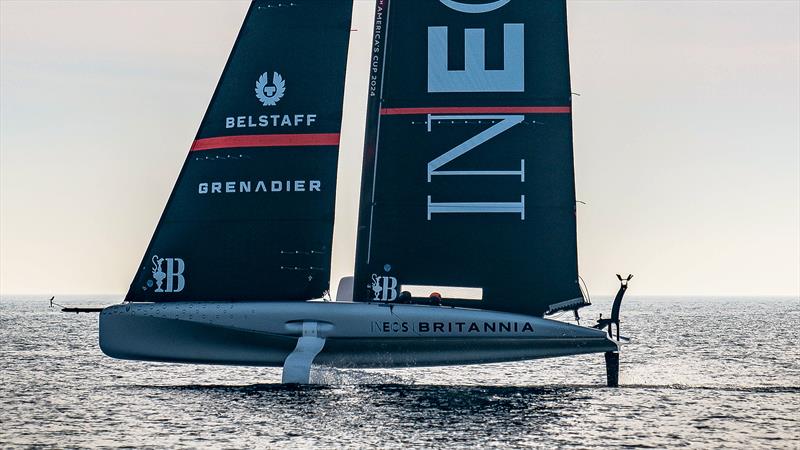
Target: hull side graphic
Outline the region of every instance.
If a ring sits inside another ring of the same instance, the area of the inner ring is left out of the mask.
[[[100,346],[107,355],[117,358],[169,362],[271,366],[282,366],[301,336],[304,322],[318,322],[320,336],[326,339],[326,344],[315,360],[316,364],[358,368],[408,367],[502,362],[611,351],[617,350],[617,345],[608,339],[605,332],[542,318],[459,308],[406,305],[389,306],[368,303],[280,302],[207,302],[200,304],[187,302],[162,304],[122,304],[106,308],[100,316]]]

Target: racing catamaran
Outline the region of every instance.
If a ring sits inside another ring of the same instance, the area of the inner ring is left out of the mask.
[[[609,386],[618,384],[619,305],[628,283],[625,279],[615,302],[615,315],[592,328],[544,318],[552,313],[588,306],[579,284],[566,11],[565,0],[423,1],[377,0],[371,57],[368,109],[354,276],[341,280],[335,301],[324,300],[329,288],[339,142],[352,0],[257,0],[252,3],[191,149],[124,302],[104,309],[100,317],[100,347],[110,357],[139,360],[283,367],[283,383],[308,383],[311,365],[370,368],[488,363],[605,352]]]

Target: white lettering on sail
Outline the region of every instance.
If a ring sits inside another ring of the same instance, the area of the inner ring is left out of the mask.
[[[448,27],[437,26],[428,28],[428,92],[525,92],[524,73],[524,24],[504,24],[503,70],[486,70],[485,65],[485,29],[465,29],[465,61],[464,70],[448,70]]]
[[[521,195],[520,202],[445,202],[433,203],[429,194],[427,205],[427,219],[431,220],[432,214],[437,213],[507,213],[520,214],[520,220],[525,220],[525,196]]]
[[[151,271],[153,277],[156,281],[156,288],[153,292],[162,293],[174,293],[181,292],[185,286],[185,278],[183,274],[185,270],[185,264],[183,259],[179,258],[159,258],[156,254],[151,259],[153,266]],[[166,272],[163,271],[163,262],[166,262]],[[148,280],[147,286],[152,286],[152,281]],[[162,285],[166,279],[166,287],[162,289]]]
[[[518,124],[522,123],[525,115],[436,115],[428,114],[428,133],[432,128],[432,122],[444,120],[500,120],[492,126],[429,162],[427,170],[428,183],[433,175],[517,175],[521,177],[521,181],[524,182],[524,160],[521,160],[521,171],[439,171],[441,167]]]
[[[374,296],[373,301],[391,301],[397,298],[397,289],[398,282],[397,278],[390,276],[379,276],[373,273],[371,277],[372,283],[368,287],[373,290]]]
[[[483,13],[492,11],[501,8],[507,4],[512,0],[496,0],[483,4],[479,4],[473,3],[465,4],[455,0],[438,0],[444,5],[454,10],[465,13]]]
[[[428,114],[428,131],[431,132],[433,121],[476,120],[498,120],[493,125],[429,162],[427,168],[427,176],[429,184],[433,175],[468,176],[519,176],[522,184],[525,180],[525,159],[520,159],[520,170],[439,170],[445,165],[473,149],[524,121],[524,115],[436,115]],[[525,220],[525,210],[524,195],[521,195],[520,202],[445,202],[433,203],[429,194],[427,205],[427,219],[431,220],[432,214],[439,213],[511,213],[520,214],[521,220]]]
[[[321,181],[319,180],[257,180],[255,181],[235,181],[213,182],[199,182],[197,188],[197,193],[201,195],[228,193],[235,193],[286,192],[321,192]],[[253,190],[253,184],[255,184],[255,188]]]
[[[316,121],[317,114],[274,114],[270,115],[225,117],[225,128],[265,128],[270,127],[274,128],[287,127],[313,126]]]

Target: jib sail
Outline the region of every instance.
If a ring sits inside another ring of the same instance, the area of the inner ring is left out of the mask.
[[[341,122],[345,71],[352,7],[351,1],[323,0],[257,0],[252,3],[194,142],[142,262],[125,299],[131,301],[272,300],[303,300],[320,297],[328,289],[334,212],[337,160]]]
[[[437,0],[423,1],[377,0],[377,5],[356,263],[355,299],[365,301],[393,300],[404,289],[419,297],[435,290],[443,294],[445,304],[539,315],[552,310],[582,302],[577,271],[575,200],[571,124],[571,104],[565,0]]]

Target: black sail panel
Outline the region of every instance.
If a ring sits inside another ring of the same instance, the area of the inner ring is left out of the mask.
[[[329,283],[339,136],[341,127],[344,81],[352,8],[350,0],[257,0],[251,4],[240,32],[182,170],[125,300],[131,301],[305,300],[322,296]]]
[[[578,284],[570,87],[565,2],[561,0],[522,0],[472,1],[440,0],[417,2],[378,0],[366,137],[356,265],[355,299],[365,301],[393,300],[407,286],[479,288],[480,300],[467,300],[457,294],[443,300],[445,304],[540,315],[556,304],[582,298]]]

